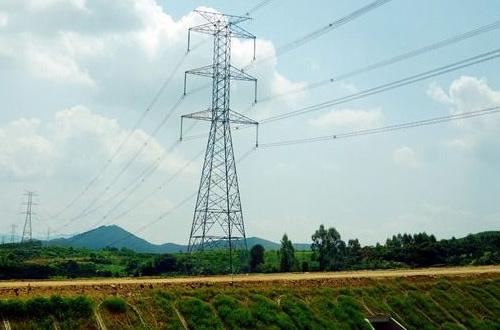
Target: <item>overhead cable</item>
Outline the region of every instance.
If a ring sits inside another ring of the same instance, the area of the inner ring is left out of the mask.
[[[255,64],[261,63],[270,60],[276,56],[280,56],[307,43],[316,39],[358,18],[393,0],[377,0],[369,4],[320,28],[282,46],[276,48],[275,53],[265,55],[260,59],[248,65],[247,68]]]
[[[253,14],[257,11],[259,10],[274,0],[263,0],[250,9],[244,14],[247,16],[249,16]]]
[[[258,122],[262,124],[266,124],[296,116],[330,107],[369,96],[377,94],[411,84],[437,76],[464,68],[491,60],[496,59],[500,56],[500,48],[450,64],[412,76],[362,91],[346,96],[320,103],[304,107],[299,109],[263,119]]]
[[[137,129],[142,123],[146,117],[150,112],[157,102],[160,96],[172,80],[174,76],[180,68],[182,64],[186,58],[187,54],[184,54],[180,61],[174,66],[174,70],[171,72],[155,95],[153,97],[151,101],[136,122],[133,127],[120,144],[105,164],[101,169],[90,181],[84,188],[81,192],[77,194],[74,198],[59,211],[54,215],[50,219],[57,218],[64,213],[69,209],[88,192],[93,185],[94,185],[113,162],[124,147],[128,142]]]
[[[197,196],[197,192],[196,192],[189,195],[184,199],[180,202],[175,205],[170,209],[156,218],[152,221],[146,224],[137,230],[133,232],[128,234],[122,238],[110,243],[109,246],[113,246],[127,239],[132,236],[137,234],[145,230],[170,215],[185,204],[190,201],[196,196]],[[240,163],[244,160],[248,158],[251,153],[257,149],[254,147],[248,151],[239,158],[235,163]]]
[[[299,88],[276,94],[266,97],[260,98],[258,104],[295,93],[313,89],[349,78],[371,71],[410,59],[432,51],[440,49],[451,45],[494,30],[500,28],[500,20],[457,35],[440,41],[439,41],[397,56],[392,57],[372,64],[334,77],[311,83]]]
[[[330,141],[347,138],[391,132],[412,128],[431,125],[458,120],[468,119],[493,114],[500,113],[500,106],[495,106],[475,111],[465,112],[434,118],[408,122],[387,126],[368,129],[359,130],[337,134],[332,134],[310,138],[294,139],[260,144],[259,148],[266,148],[286,146],[310,143],[326,141]]]

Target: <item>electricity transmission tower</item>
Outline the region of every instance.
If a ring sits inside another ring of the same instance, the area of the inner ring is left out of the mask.
[[[12,245],[15,241],[15,237],[17,225],[13,224],[11,224],[11,243]]]
[[[27,208],[26,213],[25,211],[26,217],[21,242],[27,242],[32,241],[32,218],[34,214],[32,208],[34,204],[33,203],[33,196],[35,196],[35,192],[27,192],[25,195],[27,196],[27,200],[26,204]]]
[[[208,22],[188,29],[188,50],[189,52],[191,32],[198,32],[213,36],[213,64],[185,72],[184,93],[186,95],[186,78],[188,74],[210,77],[212,81],[212,103],[210,109],[189,114],[181,117],[181,141],[182,139],[182,119],[208,120],[211,124],[191,230],[189,239],[188,254],[191,259],[197,259],[199,271],[203,271],[203,253],[208,250],[223,248],[229,252],[228,264],[226,270],[233,274],[236,258],[246,255],[247,249],[245,229],[242,212],[231,133],[230,123],[259,125],[258,123],[230,109],[230,80],[250,81],[255,83],[255,100],[256,102],[257,80],[241,70],[234,68],[231,64],[231,38],[238,38],[254,39],[254,59],[255,57],[255,36],[241,28],[238,24],[250,18],[202,11],[196,11]]]

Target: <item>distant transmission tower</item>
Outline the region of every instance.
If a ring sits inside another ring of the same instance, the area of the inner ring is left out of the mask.
[[[13,224],[11,224],[11,243],[12,245],[15,241],[15,237],[17,225]]]
[[[188,29],[188,52],[190,45],[191,31],[213,35],[213,64],[196,69],[185,71],[184,94],[186,94],[186,76],[190,74],[212,78],[212,105],[210,109],[182,116],[181,121],[181,141],[182,139],[182,119],[186,118],[207,121],[211,123],[199,188],[189,240],[188,252],[190,257],[198,255],[198,265],[203,272],[203,252],[219,248],[229,249],[229,263],[226,270],[233,273],[234,269],[235,258],[246,254],[247,249],[245,229],[242,212],[231,133],[230,123],[247,124],[254,124],[258,128],[258,123],[240,114],[230,110],[230,80],[251,81],[255,83],[255,101],[256,103],[257,80],[244,72],[231,66],[231,38],[238,38],[254,39],[254,60],[255,58],[255,36],[236,25],[250,18],[202,11],[197,11],[208,23]]]
[[[28,192],[25,194],[27,197],[27,204],[26,202],[27,209],[25,213],[26,217],[21,242],[27,242],[32,241],[32,220],[33,214],[34,214],[32,209],[33,203],[33,196],[35,196],[35,192]]]

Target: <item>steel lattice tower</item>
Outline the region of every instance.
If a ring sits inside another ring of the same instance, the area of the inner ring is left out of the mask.
[[[188,253],[191,257],[198,256],[197,261],[203,272],[203,251],[219,248],[228,249],[229,254],[227,271],[233,273],[235,256],[242,250],[246,253],[247,249],[245,229],[243,218],[231,133],[230,123],[249,124],[255,124],[258,128],[258,123],[242,115],[230,110],[230,80],[251,81],[255,83],[255,98],[257,87],[257,79],[231,66],[231,38],[245,38],[254,40],[254,58],[255,56],[255,36],[236,25],[250,18],[201,11],[197,11],[208,23],[188,29],[188,52],[192,31],[213,35],[213,64],[196,69],[186,71],[185,78],[190,74],[212,78],[212,103],[210,109],[182,116],[181,121],[181,140],[182,138],[182,118],[210,121],[211,123],[199,188],[189,240]],[[184,84],[184,95],[186,92],[186,78]]]
[[[36,194],[33,192],[28,192],[25,194],[27,197],[27,204],[26,202],[27,209],[25,213],[26,217],[21,242],[27,242],[32,241],[32,220],[33,212],[32,208],[33,204],[33,196]]]

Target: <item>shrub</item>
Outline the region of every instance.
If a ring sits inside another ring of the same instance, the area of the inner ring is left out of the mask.
[[[69,317],[76,318],[90,318],[93,314],[94,305],[93,301],[88,298],[84,296],[79,296],[74,299],[69,301]]]
[[[51,310],[52,314],[56,317],[57,320],[62,320],[68,318],[69,302],[67,299],[64,299],[59,296],[52,296],[50,299],[51,306]]]
[[[26,309],[28,313],[29,311],[29,316],[34,317],[40,319],[44,318],[52,312],[52,306],[51,301],[45,298],[37,297],[38,298],[31,299],[26,301]]]
[[[113,313],[125,313],[128,309],[128,307],[126,303],[123,299],[119,298],[108,298],[102,302],[102,306],[110,312]]]
[[[15,299],[11,299],[4,301],[1,306],[1,314],[2,314],[7,317],[12,318],[20,318],[25,317],[27,309],[26,310],[26,305],[23,301]]]

